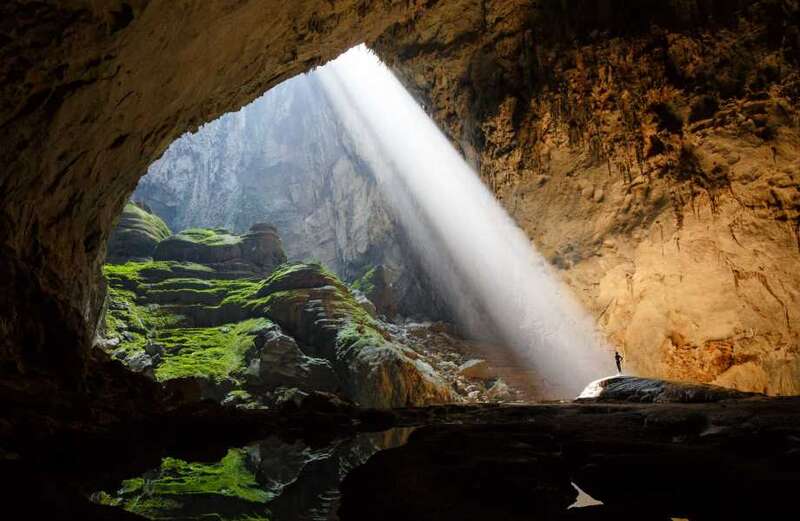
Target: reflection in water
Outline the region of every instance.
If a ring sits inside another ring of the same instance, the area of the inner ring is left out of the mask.
[[[575,502],[568,507],[568,509],[585,507],[597,505],[603,505],[603,502],[595,499],[588,494],[584,491],[576,484],[572,481],[571,485],[575,488],[578,493],[578,497],[576,498]]]
[[[160,466],[138,477],[124,481],[116,491],[103,491],[93,494],[92,501],[117,506],[151,519],[189,520],[194,519],[245,520],[335,520],[339,499],[339,484],[350,470],[363,463],[375,452],[399,446],[405,443],[414,428],[398,428],[379,433],[365,433],[350,439],[336,441],[324,447],[311,447],[300,441],[288,442],[274,436],[240,448],[231,448],[221,460],[216,462],[189,462],[174,458],[164,458]]]

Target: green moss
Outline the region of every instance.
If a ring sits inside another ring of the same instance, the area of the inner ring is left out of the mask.
[[[230,245],[238,244],[242,242],[242,237],[231,233],[224,229],[219,228],[215,229],[203,228],[192,228],[181,231],[173,237],[190,242],[211,246]]]
[[[383,342],[384,337],[379,325],[356,300],[351,290],[326,268],[318,263],[289,263],[281,265],[265,280],[240,279],[228,280],[197,278],[183,275],[194,268],[190,263],[158,262],[130,262],[106,267],[105,271],[110,284],[109,294],[111,304],[106,319],[107,336],[128,337],[120,346],[132,351],[142,350],[150,342],[162,345],[164,349],[161,363],[154,371],[159,382],[181,377],[200,376],[218,381],[235,377],[244,367],[244,354],[252,345],[253,331],[271,324],[270,319],[278,321],[288,320],[306,304],[317,286],[333,287],[333,294],[324,302],[332,316],[345,318],[344,325],[338,333],[337,347],[344,350],[357,349],[363,345]],[[181,314],[197,323],[236,322],[215,327],[178,327]],[[237,321],[247,317],[266,317]]]
[[[116,349],[123,348],[126,352],[132,353],[143,350],[155,330],[173,325],[178,321],[178,317],[174,316],[155,306],[144,306],[138,304],[136,294],[131,291],[110,286],[108,292],[108,309],[105,316],[104,331],[106,338],[118,338],[120,342]]]
[[[121,264],[104,264],[103,271],[105,276],[111,285],[125,287],[129,289],[135,289],[140,283],[153,282],[159,282],[172,277],[185,277],[187,273],[206,274],[215,272],[212,268],[200,264],[189,262],[157,261],[131,261]]]
[[[181,328],[159,330],[155,340],[165,348],[164,362],[156,369],[156,378],[161,381],[182,377],[203,376],[218,381],[230,376],[243,366],[245,352],[251,347],[254,332],[271,324],[267,319],[259,318],[212,328]]]
[[[124,207],[121,221],[124,221],[125,227],[129,229],[134,229],[146,234],[157,242],[162,240],[171,235],[171,231],[164,221],[159,217],[146,211],[133,203],[129,202]]]
[[[369,295],[375,289],[374,282],[374,278],[377,268],[373,266],[365,272],[362,276],[357,279],[352,283],[352,287],[357,290],[360,291],[366,295]]]

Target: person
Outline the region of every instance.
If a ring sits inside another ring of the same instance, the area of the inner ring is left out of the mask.
[[[615,351],[615,356],[614,354],[615,361],[618,371],[619,374],[623,373],[622,372],[622,368],[621,368],[623,357],[618,351]]]

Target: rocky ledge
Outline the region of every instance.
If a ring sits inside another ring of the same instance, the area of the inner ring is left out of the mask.
[[[96,344],[133,371],[160,382],[175,399],[186,402],[209,399],[228,405],[249,408],[301,401],[314,391],[327,392],[366,407],[398,407],[450,402],[461,398],[433,367],[398,335],[395,327],[377,318],[375,307],[360,291],[352,289],[319,263],[287,263],[276,228],[266,224],[253,225],[247,234],[237,235],[222,229],[193,228],[171,235],[162,221],[142,207],[131,203],[115,234],[116,254],[104,270],[109,287],[104,324]],[[152,233],[145,223],[166,233]]]

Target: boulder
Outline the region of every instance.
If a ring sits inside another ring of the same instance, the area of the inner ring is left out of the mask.
[[[254,339],[254,346],[246,356],[247,368],[245,372],[248,388],[273,389],[279,387],[293,387],[303,390],[335,391],[339,386],[338,380],[329,361],[323,359],[306,356],[300,349],[294,339],[284,334],[278,328],[261,330]]]
[[[192,228],[171,236],[158,243],[153,254],[154,259],[165,261],[192,262],[212,266],[216,271],[229,272],[235,279],[237,274],[245,277],[268,273],[287,260],[279,235],[275,228],[265,224],[258,224],[253,226],[247,234],[238,235],[221,228]]]
[[[582,392],[576,400],[583,401],[622,401],[646,403],[705,403],[725,400],[758,397],[762,394],[744,392],[712,385],[669,381],[656,379],[631,376],[613,376],[591,382]]]
[[[381,264],[370,269],[365,273],[360,278],[353,282],[353,287],[361,292],[374,306],[378,314],[388,317],[395,317],[398,312],[398,300],[395,294],[388,269]]]
[[[244,234],[241,246],[242,259],[257,266],[266,272],[271,271],[276,267],[286,262],[287,258],[280,238],[276,228],[268,224],[261,223],[252,225],[248,234]]]
[[[372,318],[357,301],[352,291],[319,265],[309,264],[296,264],[280,269],[258,293],[269,301],[263,310],[264,314],[277,323],[301,345],[307,355],[322,358],[330,362],[342,385],[345,395],[365,407],[385,408],[415,406],[449,402],[454,399],[450,386],[439,377],[429,365],[406,355],[401,347],[387,340],[388,336],[378,321]]]
[[[374,341],[348,352],[338,362],[338,372],[342,376],[348,396],[364,407],[383,408],[410,407],[441,403],[453,402],[455,397],[450,387],[433,369],[430,365],[420,359],[414,360],[405,355],[396,344]]]
[[[107,261],[113,263],[121,263],[131,260],[143,260],[151,258],[158,243],[170,236],[171,232],[165,223],[156,215],[150,212],[146,206],[128,202],[125,207],[116,226],[110,235],[107,246]]]
[[[153,359],[145,352],[138,352],[127,358],[125,364],[133,371],[144,375],[151,379],[155,379]]]
[[[220,229],[192,228],[168,237],[157,245],[153,254],[154,260],[169,261],[192,262],[203,264],[216,264],[239,260],[242,258],[241,245],[243,239],[239,236]]]

